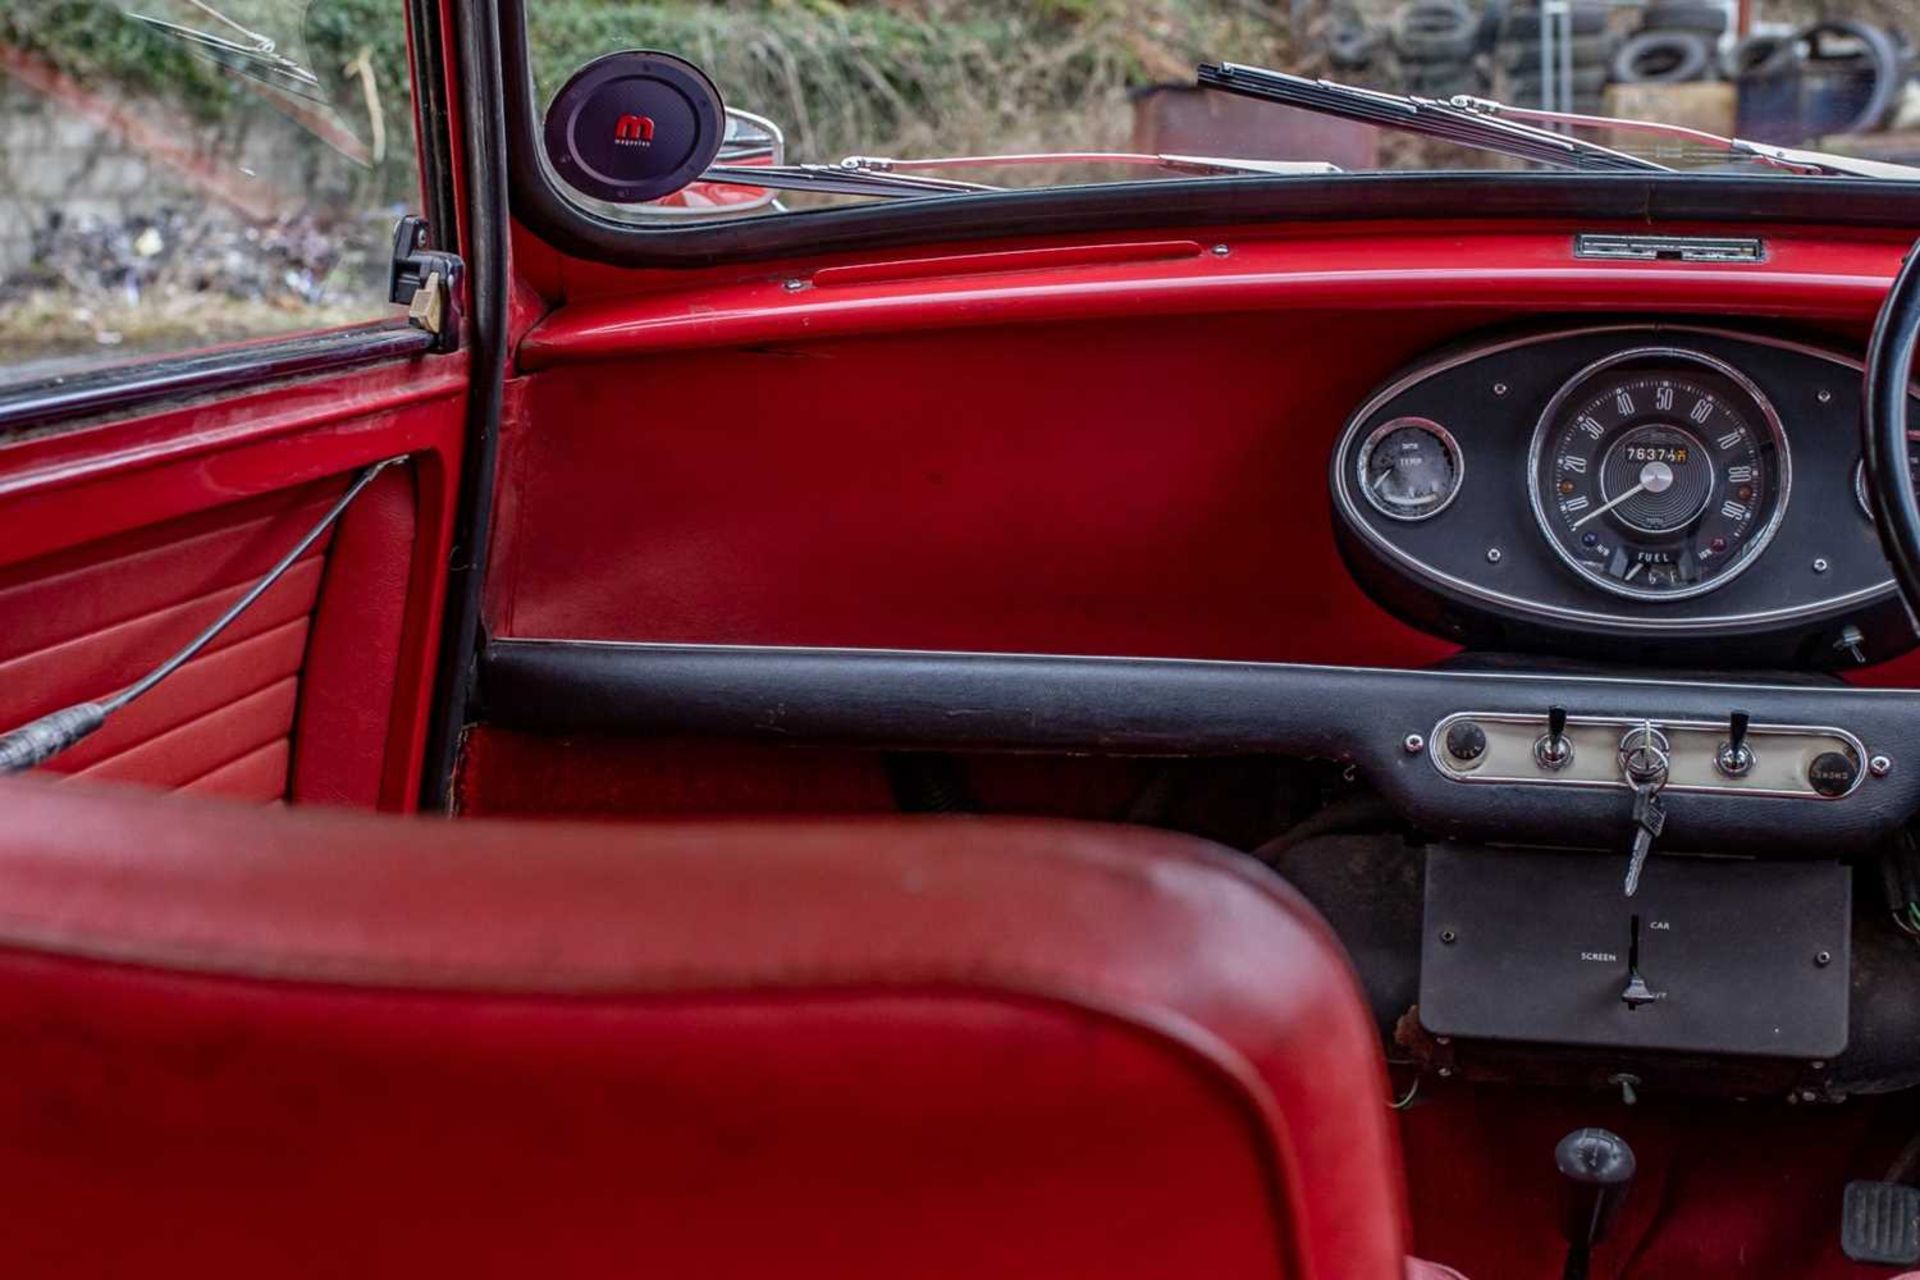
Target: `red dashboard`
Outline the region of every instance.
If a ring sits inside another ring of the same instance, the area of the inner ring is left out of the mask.
[[[1370,226],[1030,244],[986,253],[959,249],[670,277],[549,263],[547,285],[565,300],[527,335],[504,442],[487,622],[495,637],[1161,656],[1389,666],[1431,663],[1452,647],[1395,620],[1357,587],[1337,551],[1325,469],[1347,415],[1397,369],[1438,346],[1491,327],[1563,317],[1714,318],[1856,352],[1904,248],[1899,236],[1767,234],[1765,261],[1749,265],[1577,261],[1573,225],[1465,225]],[[1871,682],[1911,683],[1909,661],[1861,672]]]

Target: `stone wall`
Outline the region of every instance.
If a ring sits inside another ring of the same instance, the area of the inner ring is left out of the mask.
[[[142,104],[129,112],[166,140],[166,147],[154,148],[152,134],[136,138],[115,123],[127,117],[130,108],[92,95],[82,102],[42,92],[0,71],[0,281],[31,265],[33,236],[55,216],[117,227],[170,209],[257,222],[280,214],[352,212],[364,173],[294,122],[263,105],[214,126],[163,106]]]

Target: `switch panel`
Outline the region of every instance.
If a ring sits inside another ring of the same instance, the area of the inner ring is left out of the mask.
[[[1860,740],[1846,730],[1820,726],[1748,723],[1745,713],[1733,712],[1725,722],[1564,715],[1556,709],[1538,715],[1463,711],[1440,720],[1426,740],[1440,745],[1428,754],[1434,768],[1450,780],[1466,783],[1524,783],[1632,789],[1621,757],[1629,739],[1649,728],[1668,756],[1665,792],[1706,792],[1832,800],[1844,799],[1858,788],[1868,754]]]

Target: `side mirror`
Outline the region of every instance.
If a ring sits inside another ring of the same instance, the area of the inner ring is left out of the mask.
[[[709,181],[700,178],[672,195],[636,208],[647,214],[687,217],[733,216],[757,212],[774,204],[777,193],[772,189]],[[765,117],[728,106],[725,111],[726,131],[714,163],[743,166],[777,166],[785,163],[785,140],[780,127]]]

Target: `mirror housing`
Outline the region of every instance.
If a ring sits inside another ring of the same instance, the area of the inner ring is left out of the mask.
[[[697,179],[681,190],[661,199],[634,208],[634,212],[675,217],[697,217],[734,216],[759,212],[773,205],[778,193],[771,189]],[[749,166],[777,166],[785,163],[785,138],[780,126],[763,116],[732,107],[725,108],[726,130],[714,163]]]

